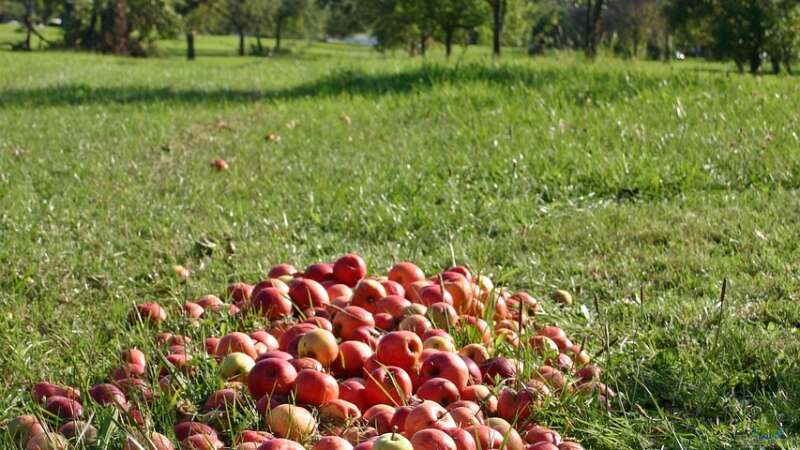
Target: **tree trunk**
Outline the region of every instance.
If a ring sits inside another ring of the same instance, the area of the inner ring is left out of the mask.
[[[493,24],[492,30],[493,34],[493,53],[496,57],[501,55],[502,39],[502,34],[504,26],[504,20],[506,12],[506,0],[495,0],[492,2]]]
[[[121,55],[125,55],[129,54],[128,41],[127,43],[128,33],[128,9],[127,0],[116,0],[114,6],[113,43],[114,41],[113,50],[114,54]]]
[[[261,34],[260,30],[257,30],[256,35],[256,49],[259,55],[263,55],[263,48],[261,38]]]
[[[584,52],[588,55],[590,51],[591,30],[593,4],[592,0],[587,0],[586,8],[586,12],[584,34]]]
[[[760,47],[755,45],[751,52],[749,60],[750,72],[752,74],[756,74],[761,66],[762,60],[761,62]]]
[[[776,73],[776,75],[780,73],[780,58],[776,56],[771,56],[770,61],[771,59],[772,70],[775,75]]]
[[[241,56],[245,56],[245,31],[242,27],[238,29],[239,42],[238,55]]]
[[[602,11],[604,0],[597,0],[594,6],[594,10],[592,14],[591,39],[590,55],[593,59],[597,53],[597,43],[599,31],[599,27]]]
[[[277,54],[281,49],[281,36],[283,23],[283,19],[279,17],[276,21],[275,38],[276,41],[275,44],[274,50]]]
[[[420,38],[420,53],[422,57],[426,56],[427,45],[427,41],[428,37],[423,33]]]
[[[445,31],[445,43],[446,57],[449,58],[452,52],[452,47],[454,36],[454,31],[456,31],[452,29],[448,29],[446,30]]]
[[[100,9],[99,0],[94,0],[92,3],[92,10],[87,28],[85,29],[80,38],[80,43],[83,48],[89,48],[96,49],[100,47],[100,42],[98,42],[100,38],[96,29],[97,27],[97,23],[101,13]]]
[[[24,49],[28,51],[32,49],[31,43],[33,24],[34,3],[30,0],[26,1],[24,6],[25,10],[24,16],[22,20],[24,25],[26,29],[26,35],[24,43]]]
[[[187,55],[187,60],[195,60],[195,34],[194,30],[191,30],[186,33]]]

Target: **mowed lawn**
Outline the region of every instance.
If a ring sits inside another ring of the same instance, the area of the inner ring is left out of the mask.
[[[524,289],[543,300],[547,312],[538,323],[558,323],[576,337],[588,337],[590,350],[607,370],[606,381],[620,393],[608,414],[595,402],[565,401],[536,412],[537,419],[592,448],[797,448],[800,421],[800,78],[732,74],[729,66],[694,62],[666,64],[602,59],[591,65],[570,54],[531,58],[516,53],[494,62],[483,49],[458,50],[450,63],[435,55],[427,61],[340,45],[293,42],[291,55],[272,58],[234,58],[234,38],[199,38],[200,59],[189,63],[180,56],[181,42],[162,43],[167,57],[132,59],[69,52],[0,53],[0,421],[32,409],[29,385],[44,378],[87,388],[105,378],[123,346],[143,345],[151,336],[128,330],[125,319],[133,303],[156,300],[175,311],[184,300],[208,293],[223,294],[229,281],[258,281],[272,264],[287,261],[300,267],[354,250],[366,257],[371,270],[384,272],[397,260],[410,259],[431,274],[455,262],[467,264],[512,289]],[[547,298],[556,286],[572,291],[577,304],[561,309]],[[208,162],[221,156],[231,164],[228,172],[213,172]],[[194,272],[185,285],[172,272],[176,263]],[[200,250],[199,241],[217,242],[210,256]],[[209,321],[202,332],[225,332]],[[728,283],[724,303],[719,300],[724,278]],[[4,40],[17,39],[5,27]],[[157,423],[169,427],[168,413]]]

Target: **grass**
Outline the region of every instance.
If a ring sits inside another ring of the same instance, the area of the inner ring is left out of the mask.
[[[190,63],[180,58],[180,42],[164,42],[165,58],[129,59],[68,52],[0,53],[0,236],[0,420],[31,410],[29,384],[46,378],[87,388],[107,375],[121,346],[150,342],[146,330],[128,329],[124,322],[133,302],[156,300],[174,308],[187,298],[223,291],[230,280],[257,280],[272,263],[289,261],[301,266],[354,250],[366,256],[372,270],[385,271],[396,259],[414,259],[429,273],[457,261],[485,271],[512,288],[526,289],[544,300],[555,286],[572,290],[577,305],[561,309],[545,300],[548,312],[539,322],[562,324],[573,336],[587,336],[611,385],[623,394],[611,413],[573,400],[536,412],[536,418],[593,448],[796,448],[800,431],[800,280],[800,135],[800,87],[796,78],[733,76],[725,65],[696,62],[665,64],[604,59],[590,65],[569,54],[532,59],[512,54],[497,63],[475,48],[450,63],[433,56],[426,63],[397,54],[387,56],[341,45],[294,42],[292,54],[275,58],[236,58],[234,38],[200,38],[200,59]],[[119,437],[108,414],[97,419],[111,448]],[[174,264],[190,266],[194,276],[185,285],[171,272]],[[223,243],[208,257],[196,252],[200,238]],[[186,395],[198,403],[215,387],[210,380]],[[223,174],[210,171],[208,161],[224,156],[232,168]],[[153,413],[161,426],[175,420],[168,403]],[[0,26],[0,41],[17,40],[11,29]],[[192,335],[221,331],[207,322]],[[724,307],[719,302],[722,280],[728,281]],[[278,133],[281,142],[267,142],[267,133]]]

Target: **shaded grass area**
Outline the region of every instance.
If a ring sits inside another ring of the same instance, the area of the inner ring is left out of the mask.
[[[398,259],[413,259],[431,273],[456,259],[544,299],[548,312],[540,322],[563,324],[574,336],[586,336],[598,358],[621,397],[611,414],[576,400],[539,411],[536,418],[595,448],[792,448],[800,431],[799,295],[800,151],[800,88],[792,77],[750,78],[682,67],[606,60],[590,66],[568,56],[491,62],[478,53],[449,64],[354,52],[353,58],[204,58],[192,64],[177,58],[131,60],[79,54],[1,54],[0,117],[0,329],[0,386],[3,418],[28,409],[28,383],[46,378],[89,387],[113,368],[118,346],[146,342],[146,334],[128,331],[123,322],[132,303],[155,299],[175,307],[189,297],[222,292],[228,281],[259,279],[271,264],[288,260],[299,266],[354,250],[364,254],[373,269],[383,271]],[[555,286],[572,290],[578,305],[562,310],[545,299]],[[224,244],[206,258],[195,251],[195,240],[209,238]],[[184,286],[171,272],[173,263],[192,267],[194,277]],[[226,157],[232,169],[224,174],[210,171],[208,160]],[[724,308],[718,301],[723,278],[729,280]],[[198,402],[213,385],[198,385]],[[281,135],[279,143],[266,141],[267,132]],[[170,421],[165,405],[159,420]]]

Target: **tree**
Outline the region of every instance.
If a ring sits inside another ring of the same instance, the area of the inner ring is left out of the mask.
[[[327,35],[341,38],[351,34],[364,31],[367,25],[368,19],[364,13],[364,8],[360,7],[359,0],[318,0],[319,5],[327,11],[328,17],[325,24],[325,31]]]
[[[25,37],[22,42],[14,46],[15,49],[29,51],[33,48],[31,44],[33,35],[37,36],[40,40],[46,43],[50,43],[36,28],[37,24],[45,22],[53,16],[53,5],[45,0],[11,0],[0,2],[0,11],[3,11],[21,24],[25,31]]]
[[[470,30],[480,25],[485,21],[488,14],[485,1],[479,0],[440,0],[435,2],[432,18],[444,35],[445,53],[448,58],[451,54],[456,31],[461,30]]]
[[[597,53],[597,45],[600,20],[604,5],[604,0],[586,0],[586,7],[585,36],[584,42],[586,56],[593,59]]]
[[[493,19],[492,24],[492,31],[493,39],[492,44],[493,54],[497,56],[501,55],[502,37],[505,17],[508,9],[508,0],[486,0],[490,7]]]
[[[196,13],[200,7],[206,3],[206,0],[179,0],[175,5],[175,12],[182,18],[184,31],[186,42],[186,56],[188,60],[194,60],[196,55],[195,50],[195,38],[200,18]]]
[[[283,32],[289,20],[299,17],[309,5],[309,0],[279,0],[279,1],[274,18],[275,34],[275,53],[280,52]]]
[[[710,49],[711,57],[732,59],[741,72],[747,67],[751,73],[757,73],[763,63],[762,55],[769,51],[773,64],[773,69],[779,69],[781,59],[786,59],[782,55],[791,55],[797,48],[796,38],[798,31],[798,25],[795,18],[800,4],[797,0],[670,0],[665,12],[671,26],[687,34],[705,38],[702,42]]]
[[[65,46],[121,55],[143,56],[150,52],[159,38],[175,36],[181,22],[173,7],[173,0],[63,0],[59,2],[61,12],[63,41]]]
[[[778,5],[779,13],[772,28],[769,31],[767,41],[767,48],[773,68],[773,73],[779,73],[782,64],[788,73],[792,74],[792,65],[797,58],[800,47],[800,4],[786,1]]]

